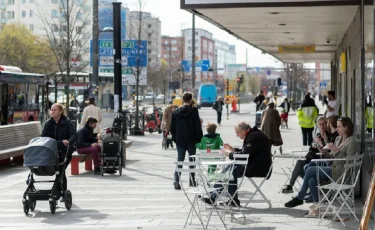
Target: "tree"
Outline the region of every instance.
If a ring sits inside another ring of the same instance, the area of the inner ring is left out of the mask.
[[[69,112],[69,84],[74,81],[75,73],[82,71],[90,62],[82,60],[82,55],[87,49],[91,35],[90,27],[91,21],[89,9],[86,4],[90,0],[59,0],[60,13],[59,16],[55,16],[51,15],[51,12],[45,12],[50,9],[43,6],[47,3],[43,0],[34,1],[37,7],[40,20],[41,20],[46,34],[45,39],[49,45],[49,47],[52,52],[58,68],[59,72],[52,75],[51,76],[55,84],[55,100],[57,96],[57,86],[59,82],[65,84],[65,93],[67,97],[66,107]]]
[[[260,79],[259,77],[254,75],[255,76],[252,76],[248,78],[247,79],[247,84],[250,92],[254,95],[255,95],[260,92]]]
[[[164,96],[164,105],[166,102],[166,94],[168,87],[168,75],[167,77],[168,63],[163,59],[161,60],[161,64],[162,65],[153,67],[149,66],[147,71],[148,75],[147,80],[148,78],[148,86],[152,89],[154,93],[159,91],[163,92]],[[155,98],[153,98],[153,104],[155,107]]]
[[[4,65],[16,66],[20,68],[25,72],[29,72],[38,73],[48,74],[57,70],[56,62],[54,62],[53,54],[49,48],[48,50],[48,43],[47,43],[38,37],[32,34],[30,30],[23,25],[17,24],[10,24],[5,26],[0,33],[0,63]]]

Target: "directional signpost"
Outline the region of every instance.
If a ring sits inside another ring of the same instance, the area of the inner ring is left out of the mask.
[[[195,63],[195,67],[197,68],[201,68],[201,71],[204,72],[208,72],[210,68],[210,61],[208,60],[197,60]],[[187,60],[183,60],[182,63],[183,71],[186,72],[190,72],[191,70],[192,62]],[[199,72],[199,71],[200,70],[196,71]]]
[[[137,67],[137,57],[139,57],[139,65],[141,68],[140,81],[140,85],[147,85],[147,63],[148,59],[147,55],[148,51],[147,46],[147,41],[142,40],[140,43],[139,56],[138,53],[138,42],[135,40],[124,40],[121,45],[122,67],[122,78],[123,85],[136,85],[135,75],[131,69],[131,67]],[[114,70],[113,66],[114,60],[114,56],[113,40],[99,40],[99,54],[98,58],[99,62],[99,76],[114,76]]]

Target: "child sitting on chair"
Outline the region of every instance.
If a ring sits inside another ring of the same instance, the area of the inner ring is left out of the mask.
[[[196,144],[196,147],[200,150],[207,150],[208,154],[210,150],[218,150],[223,146],[223,142],[220,136],[220,134],[216,133],[216,131],[217,125],[213,123],[208,123],[206,127],[207,134],[204,135],[200,143]],[[210,165],[208,168],[208,173],[214,173],[216,170],[216,165]]]

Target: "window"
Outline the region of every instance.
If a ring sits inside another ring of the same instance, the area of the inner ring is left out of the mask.
[[[176,40],[172,40],[171,43],[172,44],[177,44],[177,41]]]
[[[77,34],[81,34],[82,32],[82,27],[77,26],[76,28],[76,32]]]
[[[8,0],[8,5],[14,5],[14,0]]]
[[[7,11],[7,19],[14,19],[14,11]]]
[[[33,10],[30,10],[29,15],[31,17],[33,17]]]
[[[34,31],[34,27],[31,23],[31,25],[29,25],[29,29],[32,31]]]
[[[168,46],[164,46],[163,48],[166,52],[167,50],[168,52],[169,48]]]
[[[26,0],[22,0],[23,5],[25,2],[26,4]]]
[[[164,54],[164,58],[169,58],[169,54]]]
[[[65,25],[60,25],[60,31],[65,32],[67,31],[67,26]]]
[[[148,58],[148,62],[151,63],[152,61],[152,59],[150,58]]]
[[[51,0],[51,3],[54,4],[58,4],[58,1],[60,0]]]
[[[177,47],[172,47],[172,51],[177,51],[178,50]]]
[[[148,41],[148,44],[151,45],[151,41]]]
[[[151,37],[152,34],[150,33],[148,33],[148,37]]]
[[[26,17],[26,11],[22,11],[21,16],[22,14],[22,18]]]
[[[6,12],[1,12],[0,17],[0,18],[5,19],[6,18],[5,13]]]
[[[57,24],[53,24],[52,26],[53,32],[58,32],[59,30],[59,28]]]
[[[82,13],[81,12],[77,12],[77,16],[76,14],[77,20],[82,20]]]
[[[58,11],[54,9],[54,10],[51,11],[51,17],[53,18],[57,18],[58,16]]]
[[[169,44],[167,39],[166,41],[165,39],[164,44],[168,45]]]
[[[148,53],[151,54],[152,50],[150,49],[148,49]]]
[[[197,32],[195,32],[195,35],[199,35],[199,33]]]
[[[148,24],[148,28],[151,28],[153,26],[150,24]]]
[[[33,3],[33,0],[29,0],[29,3]]]

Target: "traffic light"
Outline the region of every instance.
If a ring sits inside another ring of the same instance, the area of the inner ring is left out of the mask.
[[[229,88],[229,79],[226,79],[225,82],[225,89],[228,90]]]

